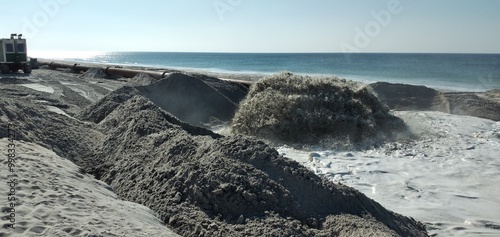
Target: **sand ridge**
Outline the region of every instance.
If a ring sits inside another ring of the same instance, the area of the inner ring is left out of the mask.
[[[135,88],[143,95],[160,107],[184,121],[197,126],[203,126],[208,123],[228,121],[232,118],[240,102],[246,94],[247,88],[236,83],[223,81],[215,78],[197,74],[192,74],[188,75],[180,73],[171,73],[167,78],[145,86],[140,86]]]
[[[33,142],[52,150],[61,157],[71,160],[84,171],[106,182],[121,199],[138,203],[151,208],[170,229],[185,236],[312,236],[342,236],[363,235],[384,236],[427,236],[424,226],[419,222],[392,212],[352,188],[322,179],[304,167],[282,156],[263,142],[243,136],[233,136],[225,137],[208,130],[185,123],[147,99],[136,87],[124,87],[105,96],[86,109],[80,108],[81,113],[75,113],[78,102],[69,98],[89,101],[82,96],[72,98],[69,90],[56,100],[44,92],[37,93],[13,84],[6,84],[1,88],[1,93],[11,95],[13,99],[2,96],[0,105],[2,124],[15,121],[21,141]],[[76,119],[49,111],[43,101],[62,104],[61,109]],[[41,72],[46,74],[43,83],[51,83],[50,75],[57,77],[74,77],[74,74],[54,72]],[[190,96],[204,96],[201,92]],[[54,167],[53,172],[60,172]]]
[[[0,230],[0,236],[118,236],[156,236],[173,237],[178,236],[163,225],[154,212],[144,206],[118,199],[110,186],[90,175],[81,173],[80,168],[70,161],[57,155],[52,151],[32,143],[20,141],[13,141],[16,146],[16,151],[19,156],[16,163],[15,173],[1,172],[1,181],[12,179],[16,181],[18,187],[14,196],[17,200],[14,212],[16,216],[14,229],[6,228],[5,224]],[[0,140],[0,147],[6,147],[9,142],[6,137]],[[2,183],[0,190],[2,194],[9,193],[7,186]],[[7,207],[2,207],[2,213],[10,212]]]
[[[382,82],[378,82],[370,85],[376,93],[381,101],[387,104],[392,110],[438,111],[452,114],[463,115],[467,115],[499,121],[500,121],[500,92],[498,89],[484,92],[443,92],[424,86],[402,84]]]
[[[178,120],[132,90],[131,94],[127,96],[127,90],[118,90],[103,98],[91,110],[107,112],[97,125],[98,130],[106,134],[101,146],[97,147],[96,160],[100,161],[99,165],[88,170],[110,184],[121,198],[145,205],[158,212],[163,220],[178,233],[189,236],[235,236],[242,235],[255,236],[259,235],[276,236],[328,236],[334,233],[361,233],[362,222],[377,227],[368,229],[375,235],[386,235],[425,236],[424,227],[419,223],[386,210],[374,201],[368,199],[362,194],[342,185],[337,185],[319,178],[310,171],[282,156],[263,142],[240,136],[224,137],[201,128],[197,128]],[[118,105],[110,102],[116,98],[129,98]]]
[[[387,210],[353,189],[327,181],[282,156],[262,142],[242,136],[225,137],[181,121],[152,103],[136,88],[137,84],[128,79],[118,78],[111,80],[100,78],[98,74],[84,77],[76,73],[44,70],[35,70],[31,77],[5,77],[0,79],[0,114],[2,131],[8,122],[16,124],[23,144],[35,143],[53,151],[63,159],[70,159],[81,168],[73,177],[95,175],[113,185],[107,188],[115,191],[121,199],[134,200],[149,206],[168,227],[187,236],[227,236],[227,232],[235,235],[290,236],[293,232],[298,236],[426,236],[424,226],[411,218],[403,217]],[[339,156],[334,156],[332,162],[328,162],[330,152],[317,154],[311,153],[305,159],[318,166],[310,168],[314,172],[330,167],[341,170],[335,174],[350,175],[342,167],[338,167]],[[373,168],[376,175],[380,171],[374,161],[373,150],[367,150],[362,158],[355,153],[346,153],[341,157],[349,161],[347,166],[359,171],[355,164]],[[340,193],[342,205],[322,209],[315,201]],[[25,222],[25,236],[41,236],[29,230],[51,233],[52,227],[38,228],[38,221]],[[418,155],[408,146],[393,148],[390,143],[388,148],[379,152],[404,152],[398,155],[406,158],[408,154]],[[446,127],[446,120],[440,117],[452,115],[442,114],[433,118],[416,116],[426,122]],[[26,88],[18,84],[37,84],[54,88],[53,93]],[[459,149],[465,149],[470,152],[483,149],[485,145],[468,146],[469,140],[460,142]],[[134,214],[122,213],[117,215],[127,217],[134,215],[141,219],[155,219],[144,216],[148,209],[139,208]],[[482,139],[498,139],[498,130],[475,134]],[[466,222],[478,226],[487,225],[491,228],[497,228],[497,224],[479,219]],[[415,183],[408,183],[403,194],[415,195]],[[110,233],[121,227],[108,223],[108,229],[96,225],[96,231],[110,229]],[[498,90],[483,94],[492,101],[498,97]],[[432,232],[434,228],[442,228],[442,223],[426,223]],[[335,193],[314,195],[325,187]],[[409,164],[401,162],[398,156],[398,162],[409,167],[422,159],[415,159]],[[224,87],[213,86],[205,83],[219,93]],[[98,206],[87,206],[89,212],[96,212]],[[284,209],[278,204],[283,200],[290,208]],[[54,111],[51,107],[57,108],[73,118]],[[356,187],[362,191],[367,188],[361,179],[362,184]],[[79,82],[84,90],[72,90]],[[66,173],[56,166],[51,172]],[[74,229],[67,229],[72,233],[87,234]],[[340,210],[350,214],[332,215]],[[457,230],[451,229],[445,233],[457,234]],[[446,174],[454,176],[453,170],[447,169]],[[263,209],[253,204],[264,202]],[[449,153],[447,148],[438,151],[444,154]],[[446,137],[448,131],[444,129],[441,136]],[[137,83],[144,86],[149,79],[143,78],[145,83]],[[310,185],[313,189],[304,188],[304,184]],[[70,186],[74,188],[77,181],[73,181]],[[134,206],[125,201],[124,206]],[[136,226],[133,220],[129,228]],[[138,233],[127,236],[143,236]],[[308,201],[310,195],[317,197]],[[143,225],[139,229],[151,228]],[[458,163],[463,161],[449,158]],[[434,144],[430,141],[422,145]],[[369,191],[379,191],[381,187]],[[388,207],[394,199],[389,199]],[[457,92],[456,97],[464,96]],[[87,199],[97,200],[96,196]],[[411,211],[412,205],[406,205]],[[331,184],[336,189],[329,189]]]

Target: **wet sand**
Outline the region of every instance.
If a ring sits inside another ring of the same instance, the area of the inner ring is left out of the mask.
[[[147,98],[148,91],[137,85],[137,80],[141,80],[143,86],[151,82],[148,78],[101,78],[98,73],[77,74],[66,71],[55,71],[40,69],[29,76],[19,75],[2,76],[0,83],[2,129],[6,129],[6,123],[16,126],[18,142],[30,147],[32,142],[52,151],[58,156],[75,163],[84,177],[94,177],[107,183],[120,199],[137,203],[151,209],[167,227],[184,236],[233,236],[238,235],[259,236],[263,235],[284,236],[330,236],[334,234],[341,236],[363,235],[386,236],[427,236],[424,227],[421,223],[388,210],[356,190],[316,176],[313,172],[283,156],[263,142],[244,136],[223,136],[206,129],[186,123],[156,105]],[[194,90],[191,96],[202,97],[208,92],[218,95],[221,101],[228,101],[228,105],[236,104],[241,96],[231,97],[232,87],[205,77],[196,79],[209,86],[203,90]],[[152,230],[159,227],[153,218],[140,214],[147,226],[138,227],[133,224],[124,227],[111,224],[86,231],[93,233],[119,234],[127,228]],[[37,228],[37,221],[29,222],[17,234],[26,235],[49,236],[65,229],[53,222]],[[28,207],[37,195],[19,197],[20,203]],[[52,184],[66,186],[70,195],[77,195],[78,189],[71,189],[55,179]],[[108,210],[107,214],[112,218],[130,218],[126,215],[120,215]],[[51,209],[49,203],[34,203],[37,208]],[[89,233],[73,229],[67,230],[77,236]],[[68,220],[67,225],[79,225],[75,220]],[[202,117],[209,118],[213,115],[208,110]],[[4,235],[12,236],[12,232],[2,229]],[[61,173],[56,166],[51,172]],[[230,105],[228,111],[235,110]],[[84,198],[90,202],[94,198]],[[166,231],[164,236],[172,236]]]
[[[51,236],[58,232],[75,236],[102,233],[120,235],[120,233],[148,232],[158,236],[175,236],[174,232],[187,236],[216,236],[245,234],[252,236],[271,234],[278,236],[328,236],[334,233],[344,236],[356,234],[418,236],[426,236],[422,224],[387,210],[354,189],[328,181],[277,153],[273,148],[251,138],[240,136],[222,136],[202,127],[227,124],[245,96],[248,88],[232,83],[220,81],[216,78],[191,72],[187,74],[173,73],[167,79],[160,81],[142,74],[132,78],[110,77],[98,70],[76,73],[69,70],[51,70],[41,69],[28,76],[23,74],[1,75],[0,84],[2,129],[8,124],[15,124],[20,150],[32,158],[21,163],[25,166],[17,175],[34,178],[34,167],[52,167],[39,157],[52,157],[53,162],[68,164],[35,172],[42,176],[47,172],[63,177],[48,184],[48,178],[39,177],[41,194],[31,195],[20,192],[19,200],[23,206],[19,212],[21,227],[15,232],[3,231],[4,236],[23,235]],[[393,110],[412,111],[439,111],[455,114],[471,115],[498,121],[499,89],[482,93],[441,92],[430,88],[400,84],[376,83],[371,85],[378,98]],[[70,227],[80,225],[78,219],[69,218],[72,211],[96,220],[107,214],[108,221],[88,230]],[[104,197],[80,194],[94,188],[101,191],[102,187],[110,191],[104,196],[140,204],[106,200],[110,207],[93,211],[94,203]],[[55,185],[73,197],[79,197],[79,204],[72,210],[60,210],[57,206],[67,201],[65,196],[49,195],[52,189],[49,185]],[[135,209],[141,215],[117,214],[115,204]],[[40,214],[52,217],[55,222],[41,224],[35,220]],[[62,225],[56,225],[58,216],[50,210],[56,210],[67,216]],[[120,226],[116,218],[129,220],[127,227]],[[251,80],[257,79],[240,75],[236,79]],[[81,179],[81,183],[64,181],[72,178]],[[359,202],[343,203],[355,196]],[[23,178],[24,186],[33,181]],[[85,182],[99,185],[86,187]],[[218,75],[228,79],[232,75]]]

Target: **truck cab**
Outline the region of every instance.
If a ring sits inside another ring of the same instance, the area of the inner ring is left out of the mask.
[[[31,67],[28,62],[27,51],[26,39],[22,39],[22,34],[11,34],[11,37],[9,38],[0,39],[0,70],[3,75],[10,72],[16,72],[22,69],[26,73],[31,73]]]

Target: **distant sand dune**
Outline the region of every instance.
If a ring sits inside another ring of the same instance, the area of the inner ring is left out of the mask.
[[[493,90],[486,92],[479,93],[475,92],[441,92],[437,90],[423,86],[410,85],[404,84],[398,84],[383,82],[378,82],[371,85],[381,101],[387,104],[391,109],[400,110],[437,111],[461,115],[467,115],[499,121],[500,121],[500,90]]]

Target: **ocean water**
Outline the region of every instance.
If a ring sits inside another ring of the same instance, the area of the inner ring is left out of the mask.
[[[455,91],[483,91],[500,88],[500,54],[409,54],[365,53],[348,54],[340,53],[185,53],[163,52],[32,52],[30,56],[34,57],[85,62],[94,62],[110,64],[150,66],[177,69],[191,69],[203,71],[242,74],[271,74],[286,71],[300,74],[319,75],[334,75],[348,79],[370,83],[377,81],[381,81],[429,86],[434,88]]]

